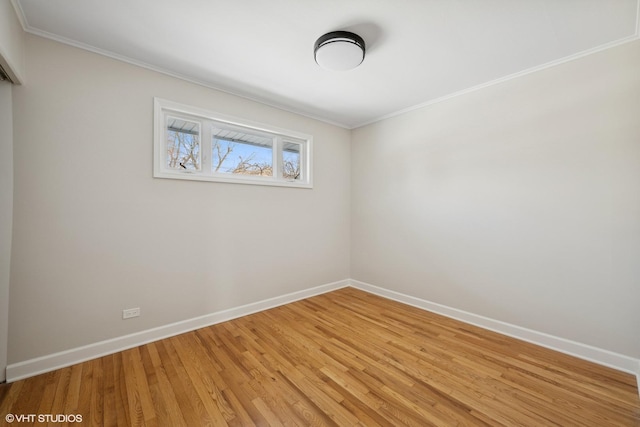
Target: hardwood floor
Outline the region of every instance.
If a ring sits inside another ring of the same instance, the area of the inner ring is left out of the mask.
[[[584,426],[640,426],[640,402],[634,376],[574,358],[347,287],[340,290],[142,346],[0,387],[0,423],[7,414],[77,414],[83,417],[82,425],[251,426],[303,425],[374,426],[378,425],[441,426],[465,425]],[[26,421],[12,425],[32,425]]]

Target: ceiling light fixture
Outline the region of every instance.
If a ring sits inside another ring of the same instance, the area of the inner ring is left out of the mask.
[[[314,53],[315,61],[322,67],[328,70],[335,71],[345,71],[355,68],[363,62],[365,55],[365,43],[363,39],[356,34],[345,31],[336,31],[325,34],[316,40],[314,47]]]

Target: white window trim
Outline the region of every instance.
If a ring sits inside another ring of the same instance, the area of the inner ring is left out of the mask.
[[[313,139],[311,135],[276,127],[231,116],[155,97],[154,102],[154,178],[161,178],[245,184],[305,188],[313,188],[312,179],[313,172],[312,167]],[[211,169],[211,139],[210,126],[206,126],[207,121],[212,121],[240,127],[259,132],[265,132],[274,137],[274,161],[273,165],[274,177],[254,177],[246,175],[236,175],[215,173]],[[201,166],[199,171],[183,171],[166,168],[166,133],[165,117],[173,115],[181,116],[191,121],[199,121],[201,132],[200,138]],[[282,177],[282,155],[280,147],[289,138],[294,142],[301,143],[300,161],[301,165],[301,178],[297,180],[289,180]]]

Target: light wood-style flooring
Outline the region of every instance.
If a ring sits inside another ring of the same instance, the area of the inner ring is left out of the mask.
[[[483,426],[640,426],[640,403],[635,377],[350,288],[346,288],[142,346],[0,387],[0,424],[7,414],[82,414],[84,425],[127,426],[226,426],[330,425],[347,426],[453,426],[458,425]]]

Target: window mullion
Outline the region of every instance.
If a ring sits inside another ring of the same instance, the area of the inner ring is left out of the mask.
[[[300,145],[300,181],[307,181],[309,178],[310,169],[311,167],[309,162],[310,160],[309,152],[310,146],[309,148],[309,143]]]
[[[273,149],[273,163],[274,165],[273,170],[273,179],[280,180],[283,175],[283,168],[282,141],[282,137],[278,135],[274,136]]]

